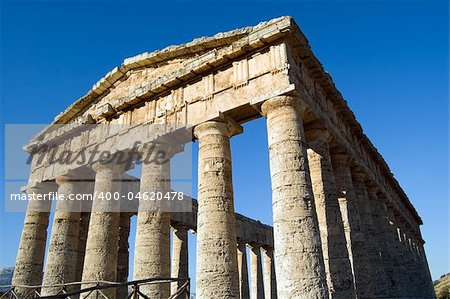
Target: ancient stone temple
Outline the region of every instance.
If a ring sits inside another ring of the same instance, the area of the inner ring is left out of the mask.
[[[149,211],[143,203],[133,212],[126,212],[112,202],[104,203],[94,200],[90,211],[77,202],[57,201],[51,234],[47,236],[49,221],[49,202],[30,201],[26,215],[13,278],[16,293],[23,297],[29,290],[26,286],[39,286],[41,296],[62,293],[60,285],[66,285],[64,292],[98,286],[98,282],[121,282],[154,278],[188,278],[188,233],[196,233],[196,299],[221,298],[435,298],[420,229],[421,219],[380,154],[364,133],[351,110],[312,51],[306,38],[291,17],[281,17],[258,25],[200,38],[188,43],[129,58],[97,82],[91,90],[55,118],[54,122],[31,141],[25,150],[32,151],[34,146],[50,144],[58,151],[69,149],[75,152],[106,143],[111,152],[134,151],[142,155],[146,148],[133,148],[137,141],[148,142],[133,132],[138,124],[158,124],[192,129],[192,133],[183,140],[178,140],[179,146],[194,140],[199,144],[198,170],[198,199],[193,201],[191,212],[178,213]],[[59,194],[113,192],[126,189],[134,191],[171,190],[169,164],[153,167],[143,166],[141,176],[126,179],[127,167],[103,164],[96,160],[74,165],[58,165],[33,160],[28,186],[23,189],[28,193],[46,193],[57,190]],[[237,134],[245,134],[240,125],[261,117],[266,118],[272,194],[273,227],[235,213],[233,190],[232,171],[230,139]],[[175,298],[184,280],[142,285],[136,298]],[[82,125],[127,125],[127,130],[116,133],[110,131],[107,141],[102,133],[81,130]],[[138,215],[134,259],[129,258],[130,217]],[[127,298],[127,287],[104,289],[101,294],[108,298]],[[94,292],[81,294],[80,298],[101,298]],[[169,158],[177,155],[181,148],[171,148]],[[133,277],[127,278],[130,262],[134,265]],[[80,172],[91,179],[79,183]],[[76,286],[67,283],[82,282]]]

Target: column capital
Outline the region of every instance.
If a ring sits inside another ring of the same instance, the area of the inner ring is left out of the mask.
[[[243,130],[241,126],[236,123],[232,120],[228,119],[221,119],[217,120],[213,120],[204,122],[195,126],[194,131],[194,136],[199,139],[204,136],[213,134],[226,136],[229,138],[235,135],[242,133]]]
[[[331,156],[333,161],[344,163],[349,163],[351,161],[351,157],[348,153],[342,152],[331,152]]]
[[[58,186],[55,182],[51,181],[46,181],[42,182],[30,182],[25,186],[21,187],[21,191],[26,193],[28,194],[33,193],[40,194],[52,192],[57,190]]]
[[[298,96],[283,95],[281,96],[277,96],[269,99],[264,102],[261,106],[261,112],[263,116],[267,116],[268,112],[275,110],[279,108],[287,107],[292,107],[296,110],[301,114],[305,113],[306,107],[306,106],[305,102],[301,100]]]
[[[379,190],[380,190],[378,186],[369,182],[367,185],[366,183],[367,189],[369,196],[373,196],[371,197],[376,198],[378,199],[378,194]]]
[[[64,174],[66,175],[59,176],[55,179],[55,183],[60,186],[61,185],[65,183],[74,182],[75,182],[79,181],[72,175]]]
[[[170,140],[160,141],[156,140],[156,141],[143,144],[139,145],[136,149],[139,155],[143,156],[150,152],[154,150],[165,153],[166,156],[163,158],[170,159],[176,154],[183,151],[184,149],[184,145]]]
[[[368,176],[367,175],[360,167],[354,167],[356,168],[352,168],[352,177],[356,180],[365,182]]]
[[[341,146],[337,144],[333,145],[330,145],[330,155],[332,159],[333,162],[346,163],[349,167],[353,166],[351,164],[352,158],[350,154],[350,153],[347,152],[346,149]]]
[[[117,163],[113,161],[97,161],[92,164],[92,170],[96,173],[100,172],[104,170],[110,170],[118,173],[127,171],[127,163]]]
[[[274,250],[273,246],[265,245],[260,247],[263,248],[261,249],[265,252],[272,252],[273,255],[273,250]]]
[[[246,241],[239,238],[237,238],[237,244],[240,245],[246,246],[247,244],[247,242]]]
[[[304,126],[305,132],[306,141],[309,143],[315,141],[321,141],[326,142],[328,143],[331,139],[331,135],[325,126],[321,123],[317,121],[308,124]]]
[[[251,249],[259,249],[263,247],[259,244],[252,242],[248,243],[248,244]]]
[[[184,225],[171,223],[171,226],[174,230],[179,231],[186,231],[186,232],[190,230],[190,228],[188,226]]]

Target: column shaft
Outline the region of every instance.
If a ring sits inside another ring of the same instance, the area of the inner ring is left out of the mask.
[[[382,249],[381,253],[382,263],[386,277],[386,287],[387,297],[394,297],[399,296],[398,287],[396,280],[398,267],[397,260],[397,253],[394,245],[397,241],[397,232],[393,228],[393,223],[389,219],[387,211],[386,202],[385,203],[386,198],[383,195],[378,197],[378,202],[377,206],[379,211],[380,219],[379,228],[379,232],[382,242]]]
[[[58,193],[65,196],[66,200],[58,200],[56,207],[46,265],[44,273],[44,286],[74,282],[76,279],[76,267],[77,257],[79,230],[81,207],[82,202],[75,200],[69,200],[69,196],[77,194],[83,194],[85,190],[84,183],[73,181],[68,178],[63,177],[56,180],[59,185]],[[42,290],[42,296],[56,295],[61,291],[60,287],[53,288],[45,287]],[[71,287],[66,290],[73,291],[77,287]]]
[[[116,282],[127,282],[129,274],[129,241],[128,241],[130,233],[130,222],[132,214],[125,212],[120,213],[119,231],[118,252],[117,269],[117,273]],[[128,287],[124,286],[116,289],[117,294],[117,298],[126,298],[128,294]]]
[[[82,279],[83,268],[85,256],[86,245],[88,233],[89,226],[90,212],[82,212],[80,215],[79,236],[78,241],[77,257],[76,268],[76,276],[75,281],[80,282]]]
[[[172,264],[171,277],[178,278],[189,278],[188,249],[188,229],[184,227],[175,227],[173,230],[173,240]],[[178,289],[186,282],[184,281],[180,281],[172,283],[171,288],[171,295],[175,294]]]
[[[384,260],[386,256],[386,252],[384,236],[385,234],[381,215],[382,211],[377,194],[378,188],[373,186],[368,188],[368,195],[369,197],[367,210],[371,215],[372,223],[367,224],[367,238],[372,246],[374,256],[373,259],[374,275],[373,273],[374,296],[379,298],[388,297],[390,285],[388,281],[388,274],[386,273]]]
[[[41,201],[34,200],[28,202],[28,205],[16,260],[14,272],[12,280],[12,285],[41,285],[46,242],[47,238],[47,230],[51,205],[51,200]],[[29,289],[16,288],[16,291],[19,296],[24,297],[34,290]],[[26,191],[29,194],[45,194],[48,190],[33,188]]]
[[[120,210],[120,202],[115,200],[106,200],[106,198],[115,194],[121,192],[122,165],[114,165],[110,164],[104,165],[97,163],[92,167],[96,173],[95,180],[94,193],[96,196],[93,201],[88,234],[82,280],[85,281],[106,281],[115,282],[117,276],[118,238],[119,234]],[[116,299],[116,290],[112,288],[110,289],[105,289],[101,291],[108,299]],[[86,298],[97,298],[98,292],[93,292]],[[81,287],[89,287],[95,284],[85,284]]]
[[[395,222],[395,218],[393,208],[390,206],[386,208],[386,217],[388,222],[387,227],[388,231],[387,236],[387,247],[388,245],[390,259],[389,259],[388,263],[390,275],[392,282],[391,296],[396,297],[402,297],[404,292],[403,287],[403,273],[402,254],[400,249],[400,245],[398,227]]]
[[[361,229],[361,223],[360,212],[357,205],[357,201],[352,179],[352,176],[349,164],[349,156],[345,154],[335,154],[332,159],[333,171],[335,175],[338,193],[339,203],[343,220],[348,252],[352,268],[357,296],[363,296],[368,282],[365,278],[363,262],[361,259],[364,253],[364,246],[363,237]]]
[[[247,260],[246,245],[243,241],[238,241],[237,248],[238,269],[239,273],[239,277],[240,297],[238,298],[245,299],[250,299],[249,281],[248,277]]]
[[[277,297],[276,292],[277,294],[276,285],[275,268],[273,254],[273,249],[269,248],[263,248],[264,258],[264,287],[265,291],[264,291],[266,299],[276,299]]]
[[[166,210],[164,201],[157,202],[147,201],[139,201],[137,222],[134,264],[134,280],[161,277],[170,277],[170,213]],[[164,163],[143,163],[140,188],[141,197],[146,194],[159,193],[165,194],[170,191],[170,162]],[[166,283],[145,285],[140,288],[141,292],[151,298],[168,298],[170,295],[170,284]],[[159,148],[158,150],[167,152],[167,148]],[[143,151],[141,155],[146,155]]]
[[[264,299],[264,293],[263,274],[261,254],[261,250],[259,246],[252,246],[250,252],[251,257],[250,261],[251,267],[251,298],[256,299]]]
[[[422,283],[424,286],[421,290],[421,296],[428,298],[436,298],[436,296],[433,285],[432,279],[427,260],[425,251],[422,243],[421,245],[420,243],[419,248],[420,256],[422,260],[424,280]]]
[[[287,96],[271,98],[262,105],[262,112],[267,118],[270,166],[272,185],[273,217],[275,258],[278,298],[327,298],[328,294],[320,238],[308,165],[305,140],[301,115],[306,107],[301,103],[299,99]]]
[[[318,220],[324,258],[325,267],[330,298],[355,298],[354,284],[352,270],[347,249],[342,217],[337,196],[336,187],[327,140],[328,135],[321,130],[315,129],[307,131],[308,147],[308,158]]]
[[[360,281],[358,289],[358,293],[361,298],[373,298],[374,296],[376,286],[374,282],[375,273],[374,269],[376,260],[375,250],[372,242],[374,236],[370,230],[373,226],[372,216],[369,212],[368,206],[369,198],[365,182],[366,176],[363,172],[354,170],[352,174],[352,180],[355,192],[355,199],[360,219],[359,226],[360,230],[359,241],[362,247],[354,248],[354,259],[358,263],[359,275],[359,279]]]
[[[416,289],[416,283],[413,281],[416,275],[415,270],[417,266],[412,259],[411,254],[411,250],[408,236],[408,232],[406,226],[400,220],[401,241],[400,239],[401,245],[401,250],[403,254],[403,258],[404,272],[405,273],[403,281],[404,289],[405,290],[403,294],[409,297],[417,297]]]
[[[238,298],[239,292],[237,257],[237,249],[236,226],[234,208],[231,163],[230,138],[237,128],[229,123],[214,121],[210,121],[198,125],[194,130],[194,134],[199,139],[198,188],[197,244],[197,274],[196,285],[197,298],[201,299],[220,298]]]

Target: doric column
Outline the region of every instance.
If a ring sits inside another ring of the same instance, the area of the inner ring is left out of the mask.
[[[82,201],[71,199],[69,197],[85,193],[85,186],[83,182],[79,182],[68,176],[56,178],[56,181],[59,186],[58,190],[59,196],[64,196],[64,200],[57,201],[48,253],[43,282],[44,286],[74,282],[76,279],[76,267],[78,244],[80,216]],[[61,291],[60,287],[53,288],[45,287],[42,290],[42,296],[56,295]],[[70,292],[76,287],[66,289]]]
[[[124,170],[124,165],[119,165],[111,163],[102,163],[98,162],[93,165],[93,169],[96,173],[94,191],[95,196],[92,205],[92,211],[89,224],[88,238],[87,239],[82,281],[106,281],[115,282],[117,274],[118,241],[120,216],[120,201],[116,200],[107,200],[108,197],[114,198],[114,194],[120,194],[121,190],[121,180]],[[116,290],[113,288],[101,290],[108,299],[116,299]],[[93,292],[86,298],[97,298],[97,292]],[[93,286],[93,284],[85,284],[81,287],[88,287]]]
[[[183,226],[175,226],[173,227],[172,264],[171,273],[171,277],[176,278],[189,278],[188,248],[188,228]],[[172,283],[171,288],[171,295],[175,294],[178,289],[186,282],[184,281],[180,281]]]
[[[330,136],[325,128],[311,128],[306,131],[306,136],[308,144],[308,159],[319,226],[325,267],[330,298],[354,298],[355,294],[352,270],[349,258],[344,231],[343,222],[338,200],[335,181],[330,157],[328,141]]]
[[[408,226],[405,219],[400,219],[399,223],[401,235],[400,241],[401,243],[401,250],[403,254],[403,262],[405,274],[404,277],[403,282],[405,293],[404,291],[403,296],[408,295],[408,297],[417,297],[417,289],[416,291],[417,284],[414,280],[417,276],[416,270],[417,266],[412,258],[410,244],[408,234]]]
[[[419,288],[420,280],[420,269],[419,271],[417,256],[414,247],[413,241],[410,236],[413,236],[413,231],[410,226],[411,225],[407,224],[408,229],[408,233],[406,237],[407,248],[409,264],[410,264],[410,286],[412,290],[415,297],[419,297],[420,295],[420,286]]]
[[[397,234],[396,229],[393,228],[393,223],[389,219],[386,203],[387,198],[383,193],[379,192],[376,197],[377,201],[374,207],[375,212],[378,216],[378,221],[377,225],[381,248],[380,249],[382,263],[380,264],[383,268],[385,276],[385,283],[386,287],[384,289],[383,296],[392,298],[399,295],[396,279],[398,265],[397,264],[397,253],[394,245],[396,242]]]
[[[265,298],[268,299],[276,299],[277,297],[276,282],[275,271],[275,267],[273,253],[273,249],[271,248],[263,248],[264,259],[264,288]]]
[[[369,205],[368,209],[372,216],[372,223],[367,225],[367,239],[373,241],[370,241],[373,247],[374,253],[373,261],[374,269],[373,268],[374,274],[372,281],[375,286],[374,293],[374,297],[379,298],[384,298],[388,297],[390,285],[388,279],[388,275],[385,270],[385,261],[387,258],[387,250],[385,242],[385,226],[383,223],[383,219],[382,215],[383,210],[379,201],[378,195],[379,188],[373,184],[368,187]]]
[[[305,104],[298,98],[289,96],[279,96],[268,100],[262,104],[261,109],[267,119],[268,139],[271,177],[272,185],[273,220],[277,292],[279,298],[327,298],[328,294],[320,238],[308,165],[302,118],[302,114],[306,108]]]
[[[357,295],[364,295],[365,286],[368,282],[364,280],[364,267],[360,259],[364,251],[364,245],[362,235],[361,226],[360,211],[358,210],[357,201],[352,179],[352,176],[349,163],[350,163],[350,157],[348,154],[339,152],[332,155],[332,164],[337,186],[339,204],[344,225],[345,236],[347,241],[347,247],[352,268]]]
[[[82,277],[84,262],[86,246],[87,239],[89,226],[90,212],[81,212],[80,217],[79,233],[78,244],[77,254],[76,271],[76,276],[75,281],[80,282],[82,279]]]
[[[29,200],[20,242],[17,254],[14,272],[12,280],[12,285],[41,285],[46,242],[47,238],[47,230],[51,205],[51,197],[46,200]],[[26,190],[29,196],[42,196],[47,195],[51,192],[56,191],[56,185],[49,183],[43,183],[38,186]],[[18,295],[24,297],[34,290],[19,288],[15,288]]]
[[[433,285],[432,279],[427,260],[425,250],[423,246],[424,245],[424,241],[422,240],[418,247],[421,260],[422,260],[422,265],[424,281],[421,284],[425,286],[421,289],[421,296],[425,297],[426,298],[436,298],[436,296]]]
[[[236,226],[234,208],[231,164],[230,137],[241,128],[231,122],[209,121],[195,127],[194,134],[199,141],[198,168],[198,205],[197,228],[197,265],[196,294],[198,299],[223,298],[238,298],[239,292],[237,256]]]
[[[139,204],[137,220],[134,262],[134,280],[161,277],[170,277],[170,213],[165,201],[153,202],[155,201],[141,200]],[[163,163],[143,163],[142,168],[140,190],[141,199],[145,196],[151,194],[165,194],[170,191],[170,161],[167,160]],[[147,296],[151,298],[168,298],[170,295],[170,283],[158,283],[140,286],[140,291]],[[165,154],[166,158],[170,160],[171,155],[169,145],[157,144],[156,150]],[[142,156],[146,156],[147,147],[139,149]]]
[[[394,208],[390,205],[386,205],[387,216],[388,222],[388,246],[390,253],[390,269],[393,286],[391,290],[393,292],[389,295],[396,297],[402,297],[404,292],[403,282],[404,274],[403,255],[400,248],[399,231],[398,226],[396,223]]]
[[[416,283],[416,272],[417,264],[411,260],[409,242],[406,233],[408,230],[402,221],[401,214],[396,210],[394,206],[389,205],[387,208],[387,213],[389,233],[389,245],[391,258],[388,265],[390,265],[389,272],[393,286],[391,288],[391,292],[389,295],[393,297],[409,297],[434,298],[434,289],[432,283],[431,277],[422,281]]]
[[[263,274],[261,254],[261,248],[258,246],[251,246],[250,251],[250,255],[251,277],[251,298],[258,299],[264,299],[264,293]]]
[[[372,216],[368,207],[369,205],[369,197],[367,191],[367,187],[365,182],[367,175],[358,168],[354,168],[352,171],[352,180],[355,192],[355,197],[357,208],[359,212],[360,222],[359,221],[360,233],[359,238],[360,244],[364,247],[355,248],[354,253],[354,260],[357,260],[359,271],[359,278],[360,282],[358,288],[358,293],[361,298],[373,298],[376,286],[373,282],[373,278],[375,275],[374,267],[376,252],[372,243],[374,235],[370,231],[373,225]],[[368,236],[369,231],[372,235]]]
[[[85,256],[86,244],[88,235],[89,225],[90,216],[92,207],[92,200],[94,188],[94,179],[84,181],[85,187],[85,191],[92,199],[85,198],[87,199],[82,202],[82,206],[80,216],[79,230],[78,237],[77,254],[77,258],[75,268],[75,282],[81,282],[82,280],[83,269]],[[77,284],[74,289],[78,291],[81,287],[81,284]],[[79,298],[79,296],[74,296],[75,299]]]
[[[127,282],[129,273],[129,241],[128,241],[130,233],[130,222],[132,213],[124,212],[120,212],[119,231],[118,252],[117,269],[117,273],[116,282]],[[128,294],[128,287],[124,286],[116,289],[117,294],[117,298],[126,298]]]
[[[237,298],[246,299],[250,299],[249,282],[248,276],[247,261],[246,245],[245,242],[238,240],[237,247],[237,254],[238,264],[239,278],[240,296]]]

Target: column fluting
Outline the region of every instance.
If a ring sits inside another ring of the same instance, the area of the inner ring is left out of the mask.
[[[239,293],[237,254],[236,222],[234,210],[230,142],[230,137],[240,128],[231,122],[209,121],[195,126],[194,133],[199,142],[198,185],[197,247],[197,265],[196,294],[198,299],[223,298],[239,298]]]
[[[259,246],[251,246],[250,251],[251,278],[251,298],[258,299],[264,299],[264,289],[263,272],[262,265],[261,250]]]
[[[366,281],[363,280],[364,275],[363,271],[364,268],[360,259],[361,255],[364,251],[364,245],[362,237],[360,212],[358,208],[356,196],[352,179],[352,175],[350,167],[350,162],[351,158],[347,153],[339,152],[332,155],[332,165],[335,176],[336,183],[340,208],[344,226],[344,230],[347,243],[347,247],[352,269],[357,296],[362,295],[365,288]]]
[[[12,285],[27,285],[29,286],[42,284],[42,279],[47,233],[51,203],[51,197],[46,200],[30,200],[28,204],[18,251],[12,281]],[[56,191],[56,185],[48,183],[44,183],[42,188],[36,187],[30,188],[26,190],[28,196],[39,195],[44,195]],[[20,288],[16,288],[16,293],[20,296],[24,297],[34,291],[30,289]]]
[[[274,259],[273,254],[273,249],[271,248],[266,248],[268,247],[262,249],[264,257],[263,259],[264,261],[264,288],[265,298],[268,299],[276,299],[277,297],[275,269]]]
[[[326,129],[322,128],[311,128],[306,131],[306,136],[308,144],[308,159],[315,202],[316,209],[318,220],[328,286],[330,298],[355,298],[355,289],[351,265],[347,248],[343,222],[336,190],[336,185],[330,157],[329,145],[330,135]]]
[[[118,253],[117,268],[117,273],[116,282],[127,282],[129,274],[129,242],[130,228],[130,224],[132,213],[126,212],[120,212],[119,229]],[[125,286],[117,288],[117,298],[127,298],[128,292],[128,286]]]
[[[248,276],[247,259],[247,252],[246,243],[242,241],[238,240],[237,247],[237,253],[238,265],[239,277],[240,297],[238,298],[245,299],[250,299],[249,280]]]
[[[142,168],[140,190],[141,199],[139,203],[137,221],[134,262],[134,280],[161,277],[170,277],[171,272],[170,265],[170,211],[166,201],[163,200],[158,202],[146,200],[142,200],[147,195],[156,194],[165,194],[170,191],[170,157],[172,157],[170,146],[166,144],[158,144],[156,149],[160,152],[164,152],[167,159],[164,163],[143,163]],[[159,298],[164,299],[170,297],[170,284],[166,283],[159,283],[140,286],[140,291],[151,298]],[[142,156],[146,156],[148,148],[144,147],[139,150]]]
[[[79,182],[68,176],[56,178],[56,181],[59,186],[58,191],[59,195],[64,196],[64,200],[57,200],[52,230],[48,252],[47,261],[44,273],[43,286],[67,283],[76,281],[76,267],[78,246],[80,217],[82,201],[76,200],[70,200],[68,196],[73,196],[78,194],[82,195],[85,191],[85,186],[84,182]],[[49,287],[43,287],[42,292],[43,296],[56,295],[60,292],[61,288],[57,287],[53,288]],[[76,287],[71,287],[66,290],[71,292]]]
[[[118,240],[119,236],[120,208],[120,200],[107,200],[107,198],[121,193],[121,181],[125,165],[120,165],[112,163],[105,163],[97,162],[92,167],[95,172],[94,197],[89,225],[82,279],[83,282],[94,281],[104,281],[115,282],[117,277]],[[104,295],[110,299],[116,299],[116,290],[113,288],[101,290]],[[93,292],[86,298],[97,298],[97,292]],[[81,287],[90,287],[96,284],[86,283]]]
[[[328,298],[328,293],[322,253],[320,237],[307,158],[307,148],[303,129],[302,114],[306,108],[305,104],[298,98],[287,96],[280,96],[265,101],[261,107],[262,113],[267,119],[269,153],[272,188],[273,221],[275,258],[278,298]]]
[[[188,248],[188,228],[183,226],[174,226],[173,229],[172,262],[171,277],[176,278],[188,278],[189,276]],[[175,294],[178,289],[186,282],[184,281],[179,281],[171,284],[171,295]]]

